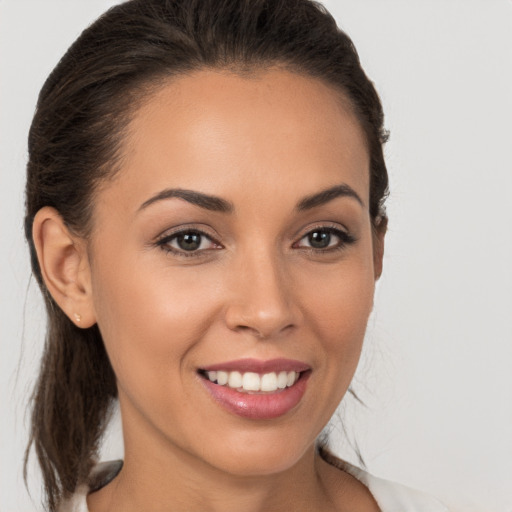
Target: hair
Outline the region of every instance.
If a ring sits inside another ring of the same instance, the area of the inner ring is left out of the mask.
[[[40,371],[32,398],[31,433],[25,456],[25,476],[30,449],[34,446],[43,477],[46,509],[52,511],[86,479],[97,457],[101,438],[117,395],[116,380],[97,325],[87,329],[78,329],[60,309],[48,291],[43,280],[32,236],[33,217],[41,207],[50,206],[56,209],[69,229],[80,236],[90,236],[95,193],[102,181],[110,179],[120,168],[122,142],[128,126],[139,105],[170,78],[203,69],[219,69],[241,74],[276,67],[318,79],[334,87],[350,105],[364,132],[370,157],[370,214],[374,229],[387,223],[384,204],[388,191],[388,177],[382,149],[387,137],[383,125],[383,113],[378,95],[363,70],[353,43],[322,5],[310,0],[132,0],[111,8],[83,32],[67,51],[46,81],[40,93],[28,140],[25,233],[30,249],[32,269],[44,296],[48,318],[47,332]]]

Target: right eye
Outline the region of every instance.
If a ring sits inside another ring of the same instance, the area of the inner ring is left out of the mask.
[[[187,257],[192,256],[200,256],[204,251],[221,248],[219,247],[221,246],[214,241],[205,233],[199,230],[187,229],[167,235],[158,240],[157,245],[161,247],[165,251],[173,253],[179,256],[183,256]]]

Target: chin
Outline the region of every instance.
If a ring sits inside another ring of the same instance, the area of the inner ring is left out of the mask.
[[[202,455],[204,459],[212,466],[226,473],[243,477],[258,477],[281,473],[294,467],[306,454],[309,450],[313,450],[315,440],[306,439],[296,432],[289,432],[282,428],[281,432],[254,432],[248,436],[238,435],[223,442],[218,439],[212,442],[212,449]]]

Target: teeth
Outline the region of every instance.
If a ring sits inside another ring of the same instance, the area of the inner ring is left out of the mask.
[[[295,384],[299,377],[300,373],[293,371],[288,372],[282,371],[278,373],[274,372],[263,374],[262,375],[252,372],[247,372],[243,373],[236,371],[229,372],[223,371],[207,371],[206,375],[210,381],[222,385],[226,385],[231,388],[241,391],[250,392],[273,392],[284,389]]]
[[[256,373],[248,372],[243,374],[242,382],[242,386],[244,390],[249,391],[260,391],[260,376]]]
[[[269,373],[262,375],[261,380],[261,391],[275,391],[277,388],[277,377],[276,373],[272,372],[273,373]]]
[[[229,373],[229,375],[228,386],[236,389],[242,387],[242,383],[243,383],[242,379],[242,375],[239,371],[234,371]]]
[[[283,389],[286,387],[288,378],[287,372],[281,371],[277,376],[277,386],[279,389]]]
[[[228,383],[229,377],[228,372],[220,371],[215,372],[217,373],[216,379],[218,384],[221,385],[225,385]],[[213,382],[216,382],[214,381],[216,380],[211,378],[209,372],[208,375],[209,379]]]

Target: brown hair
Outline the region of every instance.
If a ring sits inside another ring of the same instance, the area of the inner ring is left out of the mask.
[[[78,329],[58,307],[43,282],[32,238],[33,217],[41,207],[50,206],[57,210],[70,230],[85,237],[90,233],[91,214],[97,185],[119,169],[119,148],[125,129],[138,105],[166,78],[204,68],[222,68],[241,73],[277,65],[298,73],[318,78],[335,87],[348,99],[365,133],[370,156],[370,214],[375,228],[386,223],[383,205],[388,189],[388,178],[382,148],[387,136],[383,128],[383,112],[377,93],[361,67],[357,53],[349,37],[337,27],[333,17],[319,4],[309,0],[131,0],[110,9],[82,33],[68,50],[46,81],[40,93],[28,140],[29,158],[27,169],[25,230],[30,249],[32,267],[46,302],[48,326],[40,373],[33,396],[30,440],[25,460],[33,443],[43,475],[46,508],[52,511],[86,479],[98,450],[110,408],[117,396],[116,381],[97,326],[86,329]]]

